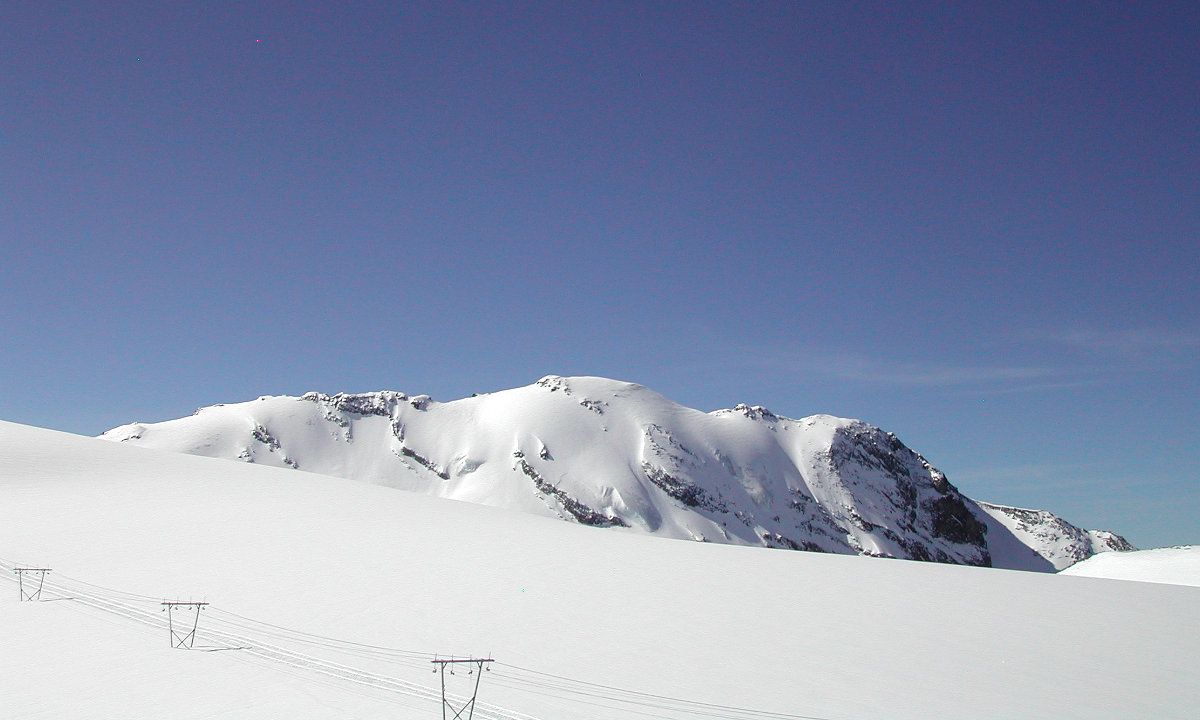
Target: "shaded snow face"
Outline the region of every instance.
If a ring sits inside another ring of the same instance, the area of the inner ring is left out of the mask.
[[[1044,556],[1059,570],[1099,553],[1111,551],[1130,551],[1135,549],[1126,539],[1111,532],[1084,530],[1044,510],[1033,510],[979,502],[979,506],[1027,545],[1044,548]]]
[[[335,475],[438,496],[552,516],[579,523],[700,541],[1047,571],[1124,542],[1120,537],[1083,531],[1044,511],[1020,520],[1002,506],[979,504],[963,496],[937,469],[893,435],[859,421],[820,415],[799,419],[783,418],[758,405],[707,413],[684,407],[642,386],[601,378],[548,376],[529,386],[446,403],[398,392],[264,397],[251,402],[203,408],[191,417],[162,423],[125,425],[101,435],[105,439],[156,448]],[[1061,542],[1065,534],[1086,538],[1087,542]]]

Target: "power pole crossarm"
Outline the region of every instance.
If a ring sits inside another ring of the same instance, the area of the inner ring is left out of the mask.
[[[471,720],[476,702],[480,680],[487,664],[495,661],[491,657],[486,658],[436,659],[430,662],[435,666],[434,672],[440,672],[442,699],[442,712],[443,720],[449,720],[447,710],[453,713],[452,720],[462,720],[465,711],[467,720]],[[445,672],[447,667],[458,664],[469,664],[473,666],[469,673],[473,673],[477,671],[473,690],[469,700],[460,707],[456,709],[446,696]]]
[[[210,603],[204,602],[163,601],[161,604],[168,615],[169,639],[172,648],[193,648],[198,626],[198,622],[201,610]],[[174,625],[174,614],[181,611],[190,611],[193,622],[190,630],[186,630],[186,624],[178,632]]]
[[[46,573],[52,572],[50,568],[21,567],[17,567],[13,569],[18,578],[19,601],[40,601]],[[31,584],[29,589],[26,589],[25,577],[27,574],[31,575],[36,574],[38,577],[38,582],[35,589]]]

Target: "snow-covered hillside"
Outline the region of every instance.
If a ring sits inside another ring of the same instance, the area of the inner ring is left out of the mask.
[[[1092,558],[1063,570],[1064,574],[1079,576],[1194,586],[1200,587],[1200,546],[1177,546],[1142,551],[1110,553]]]
[[[1110,531],[1082,529],[1047,511],[1004,506],[978,501],[976,505],[989,514],[1024,545],[1036,549],[1043,556],[1051,560],[1056,570],[1060,570],[1082,560],[1107,551],[1131,551],[1135,548],[1122,537]]]
[[[189,418],[153,424],[133,423],[105,432],[104,439],[153,448],[309,471],[375,483],[437,496],[675,538],[1043,571],[1058,570],[1098,551],[1133,549],[1118,535],[1082,530],[1047,512],[978,503],[962,495],[943,474],[891,434],[859,421],[820,415],[794,420],[753,405],[707,413],[681,406],[640,385],[600,378],[547,376],[530,386],[444,403],[399,392],[263,397],[251,402],[202,408]]]
[[[433,654],[489,654],[497,660],[480,684],[481,720],[641,718],[894,718],[1191,718],[1200,702],[1200,687],[1186,670],[1200,658],[1200,636],[1194,619],[1199,589],[813,553],[766,552],[738,546],[666,541],[633,533],[606,531],[500,509],[421,496],[345,479],[144,449],[0,422],[0,639],[0,716],[8,718],[222,718],[423,719],[439,716]],[[159,601],[207,599],[195,651],[171,650]],[[52,568],[44,602],[18,603],[11,567],[17,562]],[[447,677],[461,693],[475,677]]]

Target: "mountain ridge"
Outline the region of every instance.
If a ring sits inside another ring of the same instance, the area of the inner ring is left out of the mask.
[[[601,378],[547,375],[531,385],[443,403],[397,391],[261,397],[253,401],[200,408],[190,417],[158,423],[131,423],[101,434],[106,440],[347,477],[439,496],[554,516],[580,523],[691,540],[1045,571],[1060,569],[1099,551],[1133,548],[1119,535],[1081,529],[1050,513],[975,501],[962,494],[937,468],[891,433],[858,420],[819,414],[797,419],[779,416],[762,406],[743,404],[707,413],[677,404],[643,385]]]

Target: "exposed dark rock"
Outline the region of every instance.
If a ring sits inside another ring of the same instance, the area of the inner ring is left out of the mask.
[[[551,392],[562,391],[564,395],[571,395],[572,393],[570,386],[566,378],[554,375],[550,375],[539,379],[535,384],[538,386],[546,388]]]
[[[643,462],[642,466],[645,473],[650,482],[673,498],[690,507],[701,507],[714,512],[725,513],[729,512],[728,506],[722,501],[712,498],[701,488],[687,481],[676,478],[661,468],[654,466],[649,463]]]
[[[643,432],[646,438],[646,448],[657,457],[670,461],[677,466],[689,466],[694,467],[698,465],[699,459],[695,452],[676,440],[671,433],[659,425],[653,423],[646,426]]]
[[[584,407],[599,415],[603,415],[604,411],[603,409],[606,404],[602,401],[598,401],[587,399],[579,400],[579,404]]]
[[[1138,549],[1123,537],[1109,531],[1093,531],[1097,534],[1104,538],[1112,550],[1122,552],[1136,551]]]
[[[562,506],[565,510],[583,524],[594,526],[613,526],[628,527],[628,523],[618,517],[605,515],[589,507],[543,479],[537,471],[522,457],[518,460],[518,465],[524,474],[530,477],[538,491],[545,495],[554,497]]]
[[[400,454],[413,460],[434,473],[443,480],[449,480],[450,476],[448,472],[428,459],[405,446],[401,446],[399,450]]]
[[[733,411],[741,414],[750,419],[773,421],[778,420],[778,416],[766,408],[758,405],[751,406],[743,403],[739,403],[733,409]]]
[[[941,496],[928,507],[932,520],[932,528],[935,536],[944,538],[953,542],[975,545],[979,547],[986,547],[986,539],[987,527],[975,517],[957,492]]]
[[[280,448],[280,442],[273,436],[261,425],[256,424],[252,432],[254,439],[268,447],[270,451],[274,452]]]
[[[392,391],[380,391],[380,392],[353,394],[341,393],[331,396],[313,392],[304,394],[300,399],[327,405],[333,409],[342,412],[364,416],[392,416],[396,403],[409,399],[405,393]]]
[[[810,541],[805,541],[797,542],[779,533],[764,532],[761,536],[764,544],[770,547],[782,547],[797,551],[826,552],[824,548]]]
[[[256,424],[251,434],[255,440],[267,446],[269,452],[276,453],[278,450],[281,454],[281,462],[285,465],[294,469],[299,469],[298,463],[282,453],[280,442],[269,432],[262,425]],[[239,457],[240,458],[252,463],[252,458],[249,450],[247,447]]]
[[[924,459],[905,446],[891,433],[887,433],[860,422],[855,422],[836,431],[829,453],[832,462],[837,466],[850,463],[856,463],[865,467],[882,471],[896,478],[909,476],[911,471],[909,463],[922,463]]]

